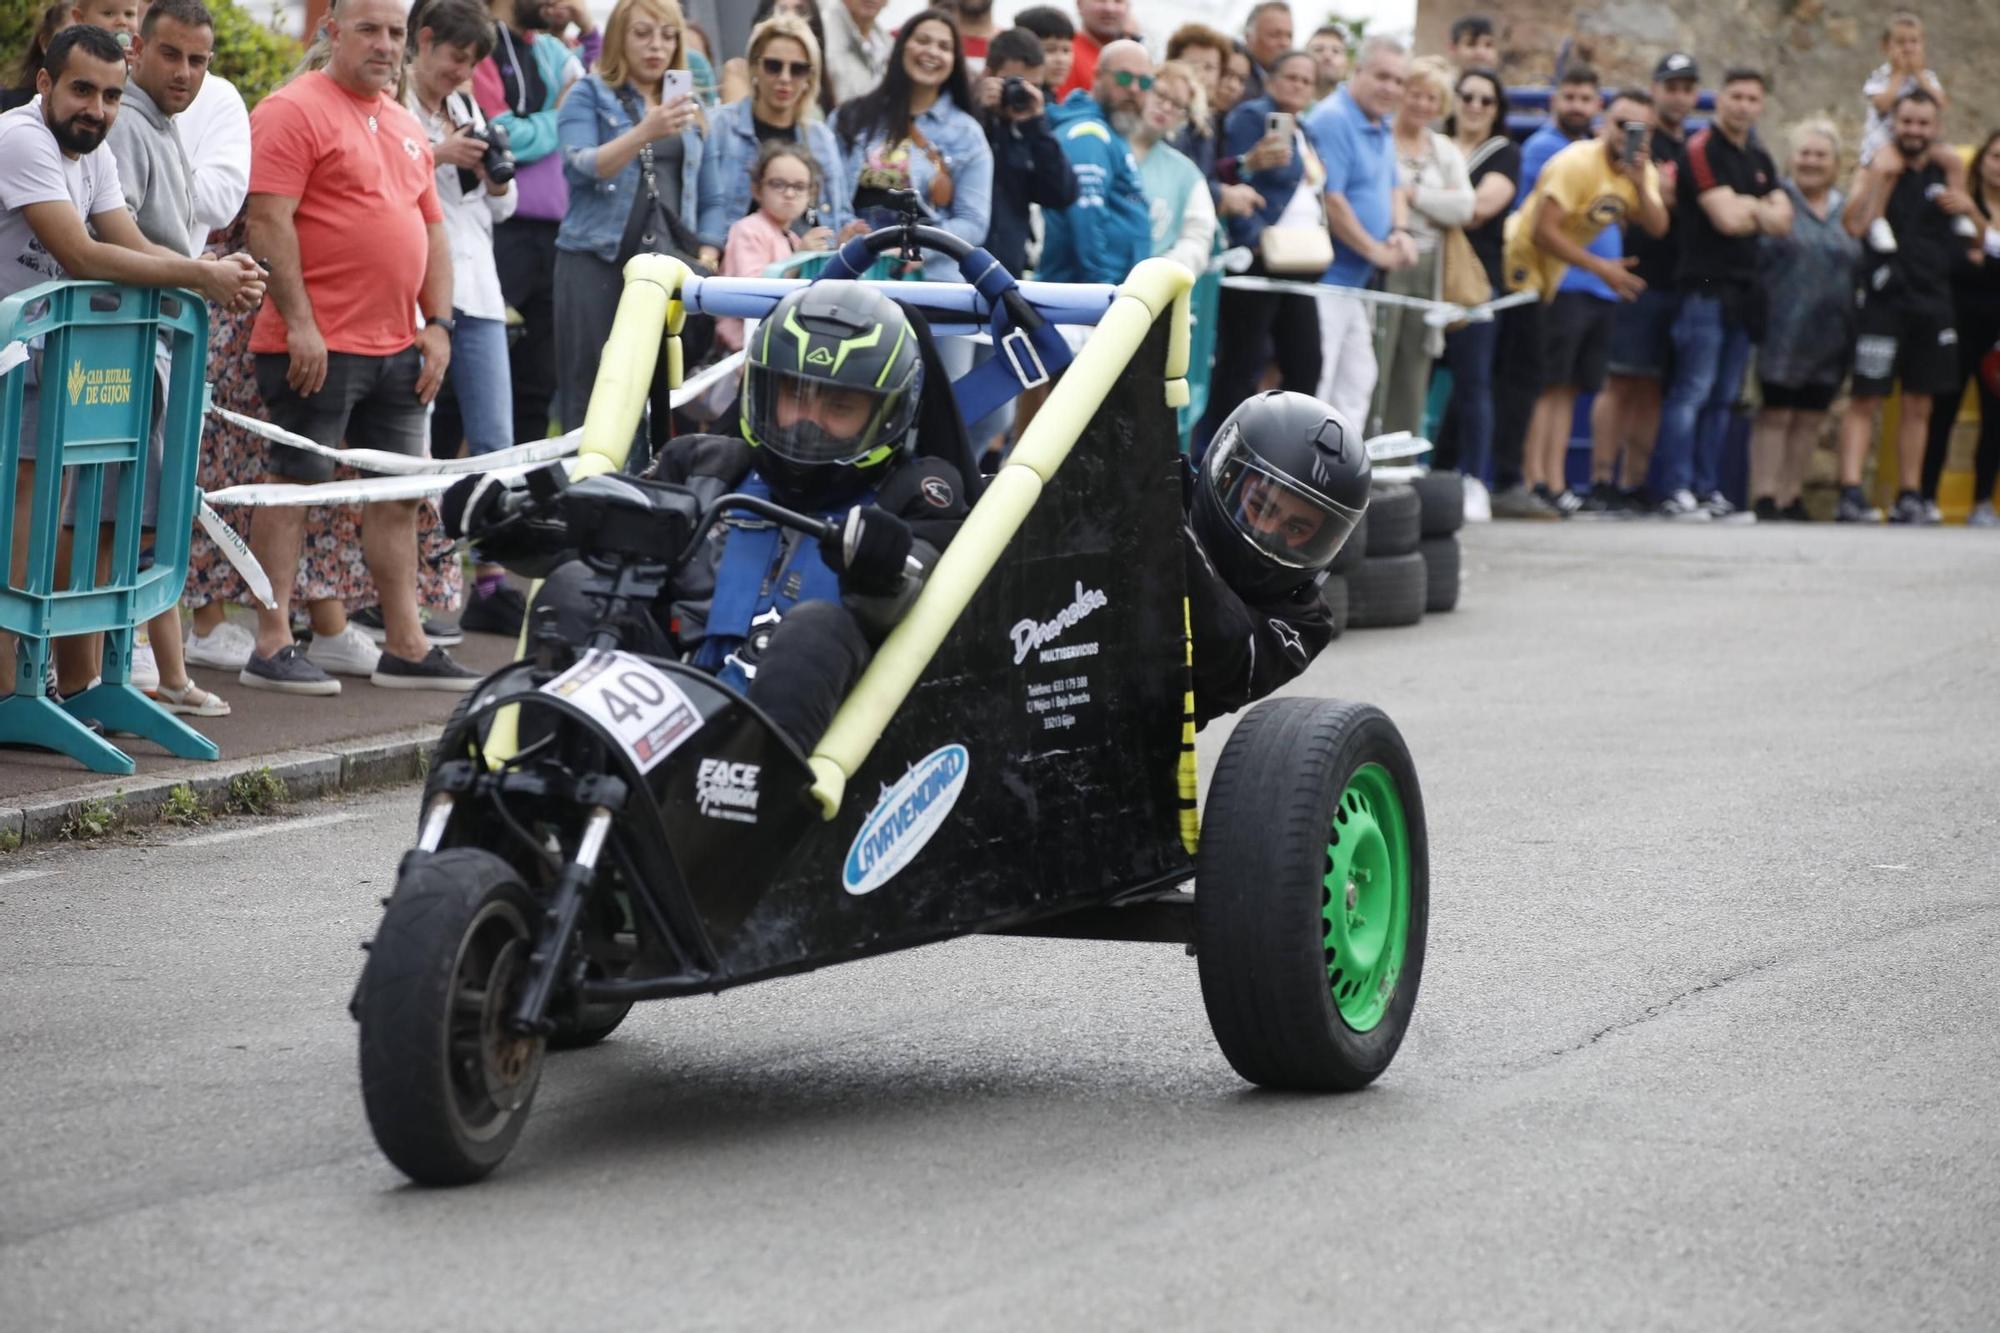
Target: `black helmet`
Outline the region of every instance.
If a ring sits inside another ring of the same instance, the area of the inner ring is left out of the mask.
[[[1361,436],[1336,408],[1300,392],[1270,391],[1246,399],[1224,420],[1202,460],[1194,504],[1194,522],[1204,547],[1228,582],[1240,591],[1299,582],[1328,565],[1364,512],[1369,494],[1370,466]]]
[[[827,280],[788,293],[763,320],[746,348],[741,420],[744,437],[756,448],[755,467],[781,498],[807,505],[842,502],[879,478],[900,447],[914,417],[921,390],[922,363],[915,335],[902,309],[877,289],[854,281]]]

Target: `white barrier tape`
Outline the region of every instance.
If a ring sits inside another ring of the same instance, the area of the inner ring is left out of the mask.
[[[1221,285],[1226,288],[1308,296],[1319,299],[1347,298],[1377,305],[1416,309],[1426,312],[1426,322],[1441,327],[1462,322],[1486,322],[1498,311],[1535,302],[1541,298],[1532,292],[1515,293],[1472,307],[1367,289],[1253,276],[1232,276],[1221,279]]]
[[[29,360],[30,350],[24,342],[15,340],[0,348],[0,376]]]
[[[204,501],[200,506],[197,518],[201,526],[229,562],[239,573],[252,593],[266,609],[277,610],[268,576],[241,537]]]
[[[248,508],[353,504],[417,500],[439,495],[461,479],[462,475],[427,474],[365,478],[309,484],[253,483],[234,486],[206,493],[204,499],[212,505]],[[518,476],[544,464],[528,463],[487,470],[488,474],[508,478]],[[571,460],[554,460],[567,467]]]

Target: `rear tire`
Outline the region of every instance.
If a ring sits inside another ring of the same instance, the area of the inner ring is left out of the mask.
[[[1465,489],[1463,475],[1454,470],[1437,470],[1416,477],[1412,484],[1419,498],[1421,509],[1421,536],[1426,539],[1450,536],[1463,526],[1465,515]]]
[[[357,997],[363,1098],[372,1131],[385,1157],[419,1184],[447,1186],[475,1182],[501,1164],[521,1132],[539,1081],[545,1042],[513,1037],[505,1026],[518,997],[541,910],[506,860],[482,849],[458,848],[409,859],[372,945]]]
[[[1348,577],[1349,625],[1357,629],[1413,625],[1422,618],[1427,600],[1427,570],[1422,554],[1413,552],[1393,557],[1368,557],[1358,571]]]
[[[1420,546],[1420,552],[1426,567],[1426,612],[1448,612],[1454,610],[1459,601],[1461,573],[1461,547],[1457,536],[1424,538]]]
[[[1290,696],[1266,701],[1244,714],[1221,755],[1204,814],[1196,880],[1196,953],[1204,1002],[1216,1040],[1231,1065],[1248,1081],[1270,1088],[1309,1091],[1359,1089],[1378,1077],[1393,1060],[1411,1018],[1421,981],[1428,922],[1428,854],[1422,798],[1410,756],[1394,724],[1374,706]]]

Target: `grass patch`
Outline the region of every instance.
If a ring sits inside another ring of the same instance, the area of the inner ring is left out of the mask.
[[[190,784],[182,783],[170,789],[161,808],[160,819],[162,823],[184,827],[196,827],[208,821],[210,814],[199,795]]]
[[[230,779],[228,787],[228,806],[232,811],[252,815],[269,814],[290,802],[286,783],[267,766],[239,774]]]
[[[97,798],[87,798],[71,809],[59,833],[60,839],[73,841],[95,839],[109,833],[118,821],[119,812],[125,802],[122,790],[112,802]]]
[[[22,833],[15,829],[8,829],[0,832],[0,854],[11,853],[18,850],[22,844]]]

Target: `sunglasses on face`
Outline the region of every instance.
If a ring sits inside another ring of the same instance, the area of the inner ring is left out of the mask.
[[[1497,98],[1483,93],[1473,92],[1460,92],[1459,99],[1462,104],[1476,107],[1497,105]]]
[[[795,79],[804,79],[812,73],[812,65],[808,62],[789,62],[770,57],[761,58],[762,71],[773,78],[787,75]]]
[[[1130,71],[1118,71],[1112,76],[1117,85],[1124,88],[1136,87],[1142,92],[1150,91],[1154,82],[1153,76],[1146,74],[1137,74]]]

